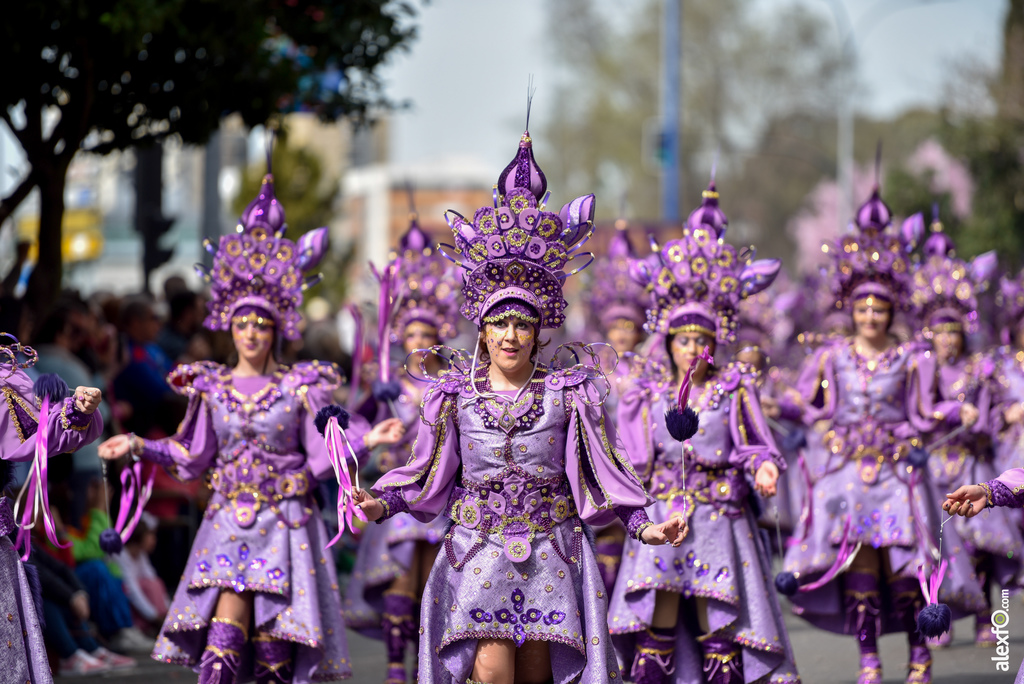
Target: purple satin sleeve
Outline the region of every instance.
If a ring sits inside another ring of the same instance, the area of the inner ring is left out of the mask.
[[[650,520],[644,508],[623,506],[619,506],[614,509],[615,513],[623,523],[627,530],[627,534],[632,538],[642,542],[639,536],[645,528],[653,524]]]
[[[938,402],[936,377],[938,372],[935,353],[917,353],[911,361],[906,387],[905,403],[908,422],[918,433],[932,433],[946,420],[951,409],[950,402]]]
[[[766,462],[773,462],[781,473],[785,472],[787,465],[776,445],[761,408],[756,385],[752,376],[744,376],[741,380],[741,386],[733,393],[732,406],[729,417],[733,449],[728,461],[733,465],[743,469],[753,475]]]
[[[49,457],[72,452],[93,441],[99,436],[103,428],[103,421],[99,412],[95,411],[91,414],[83,414],[75,407],[73,397],[68,397],[50,412],[47,427],[48,453]],[[35,453],[36,438],[29,438],[10,451],[0,450],[0,456],[4,460],[20,462],[31,460]]]
[[[143,449],[139,457],[167,468],[176,477],[182,480],[190,480],[200,478],[212,464],[218,450],[218,441],[212,425],[209,408],[199,392],[190,396],[186,415],[174,436],[158,440],[143,439]]]
[[[804,424],[811,425],[820,420],[829,420],[833,418],[837,404],[836,381],[833,357],[839,347],[837,343],[824,345],[805,361],[795,385],[792,393],[787,392],[787,401],[800,411]]]
[[[1024,508],[1024,468],[1015,468],[1006,471],[993,480],[985,484],[992,492],[992,502],[994,506],[1000,506],[1020,508]]]
[[[384,513],[376,522],[379,524],[399,513],[407,512],[409,509],[405,500],[400,493],[391,489],[386,490],[378,497],[384,507]]]
[[[653,503],[631,463],[619,438],[612,420],[602,404],[597,402],[601,393],[591,380],[586,380],[579,385],[565,388],[565,396],[571,407],[566,446],[565,471],[580,517],[590,525],[605,525],[615,520],[615,508],[623,506],[633,508],[645,507]]]

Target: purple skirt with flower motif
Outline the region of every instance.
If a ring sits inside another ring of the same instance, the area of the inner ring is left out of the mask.
[[[681,594],[683,598],[702,597],[707,599],[708,620],[711,631],[728,637],[741,647],[744,680],[791,684],[800,682],[788,637],[772,583],[770,568],[758,541],[756,524],[748,507],[723,504],[698,504],[689,519],[689,533],[680,547],[644,545],[632,539],[627,539],[610,611],[609,625],[624,668],[632,666],[635,634],[652,626],[656,593],[662,591]],[[680,618],[676,630],[676,669],[671,681],[677,684],[703,683],[703,655],[689,621]],[[651,520],[666,520],[680,509],[682,497],[675,497],[676,508],[666,499],[658,499],[648,511]]]
[[[7,645],[0,649],[0,671],[4,672],[3,681],[21,684],[52,684],[52,678],[38,616],[25,570],[7,534],[15,529],[14,521],[8,499],[0,497],[0,643]]]
[[[413,562],[417,542],[422,541],[432,545],[439,543],[444,533],[447,518],[440,516],[429,523],[421,523],[409,514],[399,514],[378,524],[370,524],[363,530],[355,563],[343,601],[343,609],[346,625],[374,638],[382,638],[381,625],[381,615],[383,608],[383,594],[395,579],[408,572]]]
[[[329,538],[313,500],[286,499],[278,505],[278,513],[265,505],[253,516],[240,516],[247,525],[240,523],[227,500],[218,494],[212,500],[195,539],[186,571],[175,595],[153,654],[153,659],[196,667],[206,645],[206,634],[221,591],[254,592],[254,630],[298,644],[294,658],[294,683],[334,681],[352,676],[334,563],[330,553],[323,550]],[[248,645],[239,674],[239,682],[252,677],[252,652]]]
[[[426,584],[422,602],[419,662],[419,681],[435,684],[463,684],[473,671],[477,639],[511,639],[520,645],[527,640],[543,640],[549,643],[554,681],[560,683],[602,684],[622,680],[607,629],[607,595],[591,547],[586,541],[579,518],[572,517],[553,527],[551,539],[537,535],[529,544],[529,556],[519,563],[510,558],[525,552],[517,547],[506,553],[506,546],[497,534],[488,534],[459,525],[452,526]]]

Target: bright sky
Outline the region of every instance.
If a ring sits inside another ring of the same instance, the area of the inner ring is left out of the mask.
[[[550,41],[544,0],[433,0],[420,8],[420,36],[409,54],[398,56],[387,72],[391,97],[413,101],[412,110],[395,115],[391,128],[392,161],[402,163],[429,162],[444,158],[476,157],[498,170],[510,159],[523,124],[526,84],[531,73],[538,88],[532,119],[540,126],[552,114],[544,99],[558,68],[545,41]],[[830,4],[845,7],[857,29],[861,83],[866,86],[864,99],[858,105],[858,111],[881,116],[891,115],[911,106],[936,102],[952,62],[969,59],[990,65],[998,64],[1002,45],[1001,32],[1007,0],[754,0],[765,10],[796,2],[831,19]],[[609,0],[599,0],[603,5],[614,6]]]

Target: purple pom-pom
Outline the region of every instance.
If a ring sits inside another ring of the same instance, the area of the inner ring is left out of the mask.
[[[929,457],[928,451],[920,447],[912,447],[907,457],[907,462],[915,468],[922,468],[927,464]]]
[[[806,433],[800,428],[794,427],[789,433],[783,437],[781,445],[784,452],[792,453],[807,447]]]
[[[47,373],[39,376],[33,386],[33,392],[35,396],[41,400],[44,396],[49,398],[51,404],[55,404],[70,396],[71,392],[69,386],[61,377],[54,373]]]
[[[123,549],[123,543],[120,535],[114,528],[107,528],[100,532],[99,541],[100,548],[106,553],[111,554],[117,554]]]
[[[676,406],[665,413],[666,427],[674,439],[681,442],[685,441],[691,438],[697,431],[699,423],[699,418],[696,412],[691,408],[687,407],[681,410]]]
[[[402,395],[402,388],[400,382],[396,381],[385,381],[375,380],[372,385],[372,392],[374,399],[380,402],[393,401],[397,400]]]
[[[917,621],[918,630],[920,634],[926,637],[931,638],[937,637],[949,631],[951,624],[952,616],[950,607],[947,604],[937,603],[925,606],[919,613]]]
[[[797,593],[799,586],[799,582],[793,573],[789,572],[779,572],[775,578],[775,585],[778,592],[785,596],[789,597],[793,596]]]
[[[336,404],[329,404],[319,409],[314,418],[314,425],[322,437],[325,433],[327,425],[331,417],[337,418],[339,426],[342,430],[348,429],[350,418],[349,413],[342,407]]]

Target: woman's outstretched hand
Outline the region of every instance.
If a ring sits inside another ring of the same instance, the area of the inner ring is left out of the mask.
[[[356,506],[362,510],[370,523],[377,520],[384,514],[384,507],[380,500],[372,496],[368,491],[353,487],[352,492]]]
[[[129,435],[122,434],[109,438],[98,446],[98,453],[100,458],[106,460],[117,460],[128,455],[130,452],[131,448]]]
[[[405,427],[401,420],[397,418],[389,418],[375,425],[365,437],[365,441],[367,448],[372,449],[380,445],[392,445],[398,442],[405,434]]]
[[[674,516],[667,521],[649,526],[642,531],[641,536],[646,543],[652,545],[663,545],[667,543],[677,548],[682,542],[688,533],[688,524],[684,518],[680,516]]]
[[[102,392],[99,388],[80,386],[75,389],[74,394],[75,407],[82,413],[88,415],[93,413],[99,406],[102,400]]]
[[[758,493],[765,497],[770,497],[776,494],[776,487],[779,474],[778,467],[770,461],[765,461],[758,469],[755,475],[755,488]]]
[[[960,515],[966,518],[973,517],[982,511],[987,505],[987,491],[978,484],[962,486],[952,493],[947,493],[947,499],[941,507],[952,515]]]

